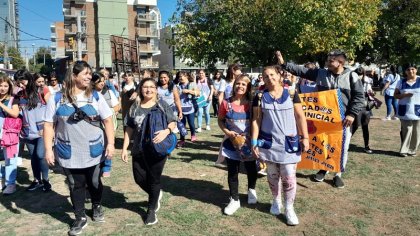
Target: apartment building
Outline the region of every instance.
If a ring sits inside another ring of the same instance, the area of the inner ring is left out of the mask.
[[[64,22],[55,22],[50,25],[51,33],[51,50],[52,58],[55,60],[65,58],[66,54],[65,33]]]
[[[11,47],[19,48],[19,31],[17,30],[19,27],[19,15],[18,0],[0,0],[0,42],[8,42],[8,46]]]
[[[160,13],[157,7],[157,0],[63,0],[63,7],[66,51],[66,55],[71,60],[76,60],[78,54],[91,65],[96,68],[111,68],[115,70],[122,65],[119,71],[125,71],[125,66],[112,57],[110,36],[113,35],[136,41],[138,59],[129,63],[140,63],[140,68],[158,68],[159,66],[157,62],[153,60],[153,55],[159,54],[159,39]],[[80,30],[77,26],[77,18],[80,17]],[[81,44],[81,52],[77,52],[79,47],[78,42]],[[76,40],[80,37],[80,41]]]

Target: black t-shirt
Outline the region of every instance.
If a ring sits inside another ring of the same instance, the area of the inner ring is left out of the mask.
[[[147,116],[156,105],[152,107],[148,108],[143,108],[135,103],[134,103],[131,108],[124,121],[124,125],[129,127],[133,129],[133,134],[134,140],[131,152],[133,154],[137,154],[141,151],[139,150],[140,138],[141,134],[139,130],[142,125],[142,121],[143,123],[147,117]],[[166,116],[166,117],[168,124],[177,120],[172,109],[167,103],[163,101],[159,101],[159,102],[163,109]]]

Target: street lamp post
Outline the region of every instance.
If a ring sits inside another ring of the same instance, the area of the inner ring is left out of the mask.
[[[34,69],[36,65],[35,54],[35,46],[34,48],[35,44],[33,42],[32,46],[33,50],[33,57]]]

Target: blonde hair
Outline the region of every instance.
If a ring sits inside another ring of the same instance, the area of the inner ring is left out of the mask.
[[[241,80],[246,82],[247,83],[247,87],[245,95],[245,98],[249,101],[253,100],[252,99],[252,90],[251,81],[250,77],[246,74],[240,74],[235,80],[233,86],[234,88],[235,86],[236,82]],[[232,97],[236,96],[235,89],[232,89]]]

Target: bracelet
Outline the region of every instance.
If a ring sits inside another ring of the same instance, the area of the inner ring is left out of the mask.
[[[251,139],[251,145],[252,147],[257,146],[258,142],[257,139]]]
[[[170,133],[172,133],[172,131],[169,127],[166,129],[169,129]]]

